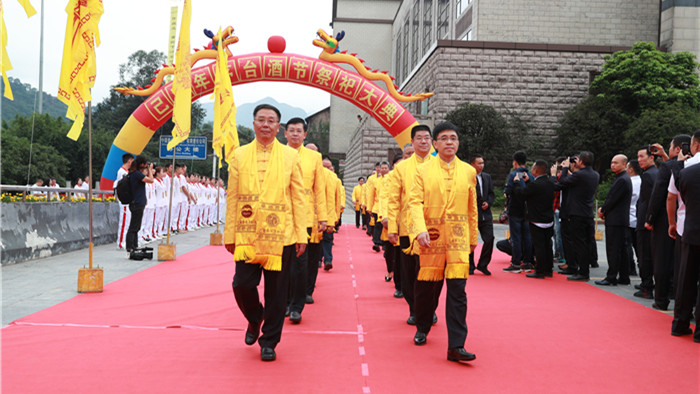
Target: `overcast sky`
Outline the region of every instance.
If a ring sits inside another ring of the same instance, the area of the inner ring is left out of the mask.
[[[267,39],[273,35],[280,35],[286,38],[286,52],[318,57],[321,49],[311,45],[320,27],[329,32],[332,15],[332,0],[227,0],[192,0],[191,47],[200,48],[210,40],[202,33],[204,27],[214,32],[232,25],[240,41],[230,47],[234,55],[267,51]],[[103,0],[104,12],[99,25],[101,44],[97,49],[97,80],[92,92],[94,104],[107,96],[111,86],[118,82],[118,66],[126,62],[129,55],[138,50],[168,52],[170,8],[174,5],[179,7],[178,24],[179,28],[183,0]],[[5,0],[3,4],[8,37],[7,49],[13,68],[8,75],[38,88],[39,77],[41,0],[29,0],[38,13],[28,19],[17,1]],[[330,102],[329,94],[321,90],[296,84],[263,82],[234,87],[234,98],[237,104],[254,102],[267,96],[303,109],[310,114],[328,106]],[[57,93],[67,16],[64,10],[69,0],[45,0],[43,90],[56,97]]]

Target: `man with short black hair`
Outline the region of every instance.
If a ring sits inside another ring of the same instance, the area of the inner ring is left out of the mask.
[[[573,281],[588,281],[590,277],[590,265],[593,260],[592,249],[595,245],[594,230],[594,197],[598,186],[600,175],[592,169],[593,159],[593,153],[583,150],[574,161],[568,160],[563,162],[562,176],[557,183],[567,194],[565,207],[568,221],[568,235],[571,239],[572,253],[566,252],[568,268],[559,273],[570,275],[567,279]]]
[[[417,332],[414,337],[414,345],[425,345],[431,326],[443,284],[447,283],[445,318],[448,334],[447,360],[452,361],[471,361],[477,357],[464,349],[467,333],[466,315],[467,311],[466,281],[469,275],[469,255],[476,247],[478,240],[478,224],[476,200],[476,170],[455,156],[460,144],[456,126],[448,122],[442,122],[434,127],[434,146],[438,153],[437,157],[419,166],[410,194],[409,207],[416,236],[411,248],[419,247],[420,267],[415,286],[415,311]]]
[[[130,225],[131,213],[129,209],[129,204],[122,204],[121,201],[117,200],[119,205],[119,222],[117,234],[117,244],[118,249],[126,249],[126,235]],[[116,186],[123,177],[127,176],[131,167],[134,157],[132,154],[126,153],[122,157],[123,165],[119,168],[114,185],[116,196]]]
[[[666,201],[668,194],[668,186],[673,172],[682,168],[682,162],[676,160],[683,144],[689,145],[691,141],[691,136],[684,134],[674,136],[670,144],[668,156],[660,144],[653,144],[652,148],[664,161],[659,168],[650,199],[644,227],[652,232],[652,251],[654,282],[655,283],[653,308],[667,311],[673,286],[674,249],[674,240],[668,235],[668,219],[666,211]]]
[[[548,163],[542,160],[538,160],[532,166],[531,173],[534,179],[530,179],[526,172],[518,173],[514,179],[514,195],[524,197],[526,204],[526,218],[529,223],[529,228],[536,259],[535,271],[526,275],[527,277],[542,279],[552,276],[553,268],[552,240],[554,223],[553,203],[555,186],[547,175]],[[521,188],[521,177],[526,184],[525,188]]]
[[[299,153],[306,197],[306,229],[309,236],[309,242],[305,251],[302,255],[293,258],[290,270],[289,318],[292,323],[297,324],[301,322],[303,309],[307,301],[307,289],[315,287],[318,269],[317,265],[321,255],[321,233],[326,230],[327,222],[326,192],[325,177],[321,154],[304,147],[303,143],[307,135],[307,126],[304,120],[298,117],[288,120],[285,129],[285,136],[288,142],[288,146],[294,149]]]
[[[258,340],[261,350],[261,361],[272,361],[276,359],[275,347],[280,341],[284,321],[289,281],[289,271],[294,257],[301,256],[305,251],[308,237],[306,215],[306,202],[304,182],[299,155],[293,148],[280,144],[275,137],[279,129],[280,113],[275,107],[264,104],[253,109],[255,140],[236,149],[229,164],[229,174],[226,223],[224,236],[226,249],[233,254],[235,269],[232,285],[236,302],[248,322],[245,337],[245,343],[252,346]],[[258,286],[264,274],[264,307],[260,300]]]
[[[475,264],[474,253],[470,253],[470,274],[473,274],[475,268],[487,276],[491,275],[488,266],[491,260],[494,242],[493,225],[493,219],[491,207],[495,199],[491,175],[483,171],[485,164],[483,156],[479,154],[473,154],[470,160],[470,164],[475,168],[477,181],[476,187],[478,216],[478,227],[483,243],[478,264]]]
[[[352,194],[352,202],[354,207],[356,228],[360,228],[361,222],[362,217],[363,219],[362,210],[362,193],[363,195],[362,186],[364,185],[365,177],[358,177],[358,184],[354,188]],[[363,231],[365,228],[366,223],[362,223]]]
[[[653,258],[651,232],[644,224],[646,220],[649,203],[658,172],[650,146],[644,146],[639,149],[637,153],[637,159],[639,164],[643,171],[641,175],[640,194],[637,203],[637,229],[637,233],[639,269],[639,275],[641,279],[641,283],[638,290],[633,296],[648,299],[653,299],[654,280],[653,277]]]
[[[516,196],[514,193],[514,180],[518,174],[523,173],[527,174],[529,178],[533,178],[526,166],[527,158],[526,153],[522,151],[514,152],[512,163],[514,170],[509,174],[504,191],[507,199],[507,205],[509,228],[513,251],[511,265],[503,269],[505,272],[518,273],[522,271],[531,272],[534,268],[532,256],[532,245],[530,236],[529,227],[525,219],[525,200],[523,196]],[[525,188],[525,182],[520,178],[518,178],[521,187]]]

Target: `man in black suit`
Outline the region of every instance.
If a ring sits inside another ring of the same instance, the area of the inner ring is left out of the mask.
[[[567,279],[574,281],[588,281],[590,276],[590,264],[593,259],[592,254],[592,246],[595,242],[594,233],[594,198],[599,182],[599,174],[592,169],[594,157],[592,152],[582,151],[575,161],[565,160],[563,166],[562,175],[558,182],[559,187],[566,191],[566,207],[568,226],[568,231],[573,251],[566,254],[568,268],[559,272],[569,276]]]
[[[555,186],[547,175],[548,163],[542,160],[537,160],[531,170],[534,180],[530,180],[527,173],[517,174],[514,183],[514,194],[525,198],[526,206],[526,218],[529,222],[529,227],[536,260],[535,271],[526,275],[527,277],[543,279],[547,276],[552,277],[553,259],[552,242],[554,219],[553,205]],[[518,181],[521,176],[527,185],[523,189]]]
[[[641,282],[639,289],[634,295],[641,298],[652,299],[654,286],[653,275],[653,264],[651,242],[651,231],[645,228],[644,224],[646,219],[649,203],[658,172],[654,162],[654,156],[649,146],[639,148],[637,155],[638,162],[643,171],[641,176],[640,194],[637,203],[637,232],[639,271]]]
[[[686,209],[683,236],[682,234],[681,260],[675,300],[674,315],[672,326],[672,335],[677,336],[688,335],[692,332],[689,326],[692,309],[695,304],[695,322],[700,321],[700,298],[696,297],[698,290],[698,281],[700,277],[700,165],[693,165],[680,171],[678,182],[678,188]],[[693,340],[700,344],[700,329],[696,323]],[[693,139],[700,141],[700,133],[696,132]]]
[[[476,191],[477,195],[478,223],[479,232],[483,241],[483,244],[478,264],[474,265],[474,252],[470,252],[470,264],[469,266],[470,274],[473,274],[475,268],[487,276],[492,274],[487,267],[491,260],[494,242],[493,225],[493,219],[491,210],[491,206],[495,199],[492,181],[490,174],[483,172],[485,163],[483,156],[479,154],[474,154],[469,162],[476,170],[477,176],[477,182]]]
[[[670,301],[670,292],[673,287],[674,241],[668,234],[668,218],[666,210],[666,203],[671,175],[676,168],[682,168],[682,162],[676,160],[683,144],[690,145],[691,139],[689,135],[682,134],[674,137],[672,141],[667,155],[660,144],[654,144],[650,147],[655,153],[663,158],[664,162],[659,168],[657,176],[648,206],[645,225],[645,229],[651,230],[653,271],[655,286],[653,308],[667,311]]]
[[[514,152],[512,164],[514,169],[508,176],[504,192],[507,197],[507,209],[509,217],[508,223],[513,249],[512,261],[510,266],[503,269],[505,272],[518,273],[522,271],[530,272],[534,270],[532,254],[532,244],[529,232],[529,227],[525,219],[525,205],[524,198],[513,194],[514,186],[514,179],[516,175],[522,172],[528,173],[528,169],[526,166],[527,158],[526,153],[522,151]],[[520,178],[521,187],[524,187],[524,182]],[[532,178],[530,173],[527,177]]]
[[[619,154],[612,158],[610,168],[616,175],[605,201],[598,211],[599,217],[605,220],[606,251],[608,263],[608,270],[605,279],[594,282],[599,285],[612,286],[619,284],[630,285],[628,257],[627,252],[630,240],[629,231],[629,213],[632,194],[632,182],[626,170],[628,160],[625,155]]]

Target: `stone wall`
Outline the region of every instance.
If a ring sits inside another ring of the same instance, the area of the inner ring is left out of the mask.
[[[583,45],[620,45],[629,46],[639,41],[650,41],[658,43],[659,16],[659,0],[523,0],[478,0],[476,4],[477,14],[476,21],[477,27],[474,39],[482,41],[514,41],[534,43],[563,43]]]
[[[406,85],[402,87],[403,91],[431,91],[435,93],[428,103],[428,113],[438,120],[444,119],[445,115],[464,102],[489,105],[502,112],[506,110],[516,112],[532,126],[532,134],[542,148],[543,153],[552,151],[554,130],[563,114],[586,96],[592,76],[599,72],[604,62],[604,55],[627,48],[540,44],[495,43],[452,41],[439,41],[438,46],[427,60]],[[408,108],[416,112],[417,106]]]
[[[2,203],[2,215],[0,220],[1,236],[1,264],[9,264],[39,258],[46,257],[88,247],[89,241],[89,204],[85,203],[52,202],[40,203],[21,203]],[[97,245],[115,242],[117,235],[119,208],[117,203],[93,202],[93,244]]]

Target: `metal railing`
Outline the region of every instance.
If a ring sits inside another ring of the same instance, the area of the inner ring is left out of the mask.
[[[5,193],[21,194],[21,201],[26,202],[29,195],[34,200],[57,201],[63,201],[60,196],[66,197],[70,196],[71,199],[87,199],[88,189],[62,188],[57,188],[42,186],[43,187],[30,186],[8,185],[0,185],[0,191],[4,197]],[[107,197],[114,197],[114,191],[110,190],[106,191],[93,189],[92,193],[93,199],[96,199],[107,202]]]

